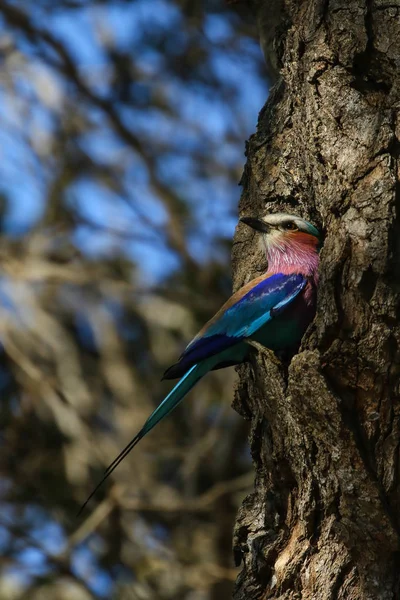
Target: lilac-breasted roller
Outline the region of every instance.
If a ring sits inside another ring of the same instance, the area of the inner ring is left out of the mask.
[[[268,215],[262,218],[244,217],[240,220],[262,234],[268,261],[268,271],[245,285],[230,298],[215,315],[200,331],[188,345],[176,364],[172,365],[164,374],[164,379],[181,378],[172,390],[149,417],[141,429],[110,465],[107,469],[103,478],[84,504],[82,510],[98,488],[143,437],[178,405],[190,390],[208,371],[245,362],[251,349],[249,341],[255,341],[278,353],[292,354],[296,352],[307,327],[314,317],[316,305],[316,292],[318,280],[319,250],[321,242],[319,231],[311,224],[300,217],[279,213]]]

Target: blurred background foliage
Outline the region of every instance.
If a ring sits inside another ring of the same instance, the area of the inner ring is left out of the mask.
[[[0,429],[1,433],[0,600],[172,599],[193,600],[229,599],[235,575],[231,553],[232,526],[238,504],[253,484],[245,423],[230,407],[235,372],[231,369],[209,375],[169,419],[139,445],[110,478],[79,520],[76,512],[110,462],[172,386],[160,377],[195,333],[230,294],[229,256],[232,236],[237,219],[238,185],[244,162],[244,141],[255,128],[257,115],[267,96],[267,81],[253,21],[244,8],[234,11],[222,0],[6,0],[0,3],[0,264]]]

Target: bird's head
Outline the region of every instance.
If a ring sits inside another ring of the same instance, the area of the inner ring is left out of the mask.
[[[308,242],[315,246],[319,246],[321,241],[321,235],[317,228],[307,221],[297,216],[284,213],[277,213],[273,214],[268,214],[262,218],[248,217],[243,217],[239,220],[263,234],[266,240],[268,246],[278,244],[286,240],[291,241],[299,241]]]
[[[314,265],[318,261],[317,256],[322,242],[321,235],[318,229],[310,223],[302,218],[297,216],[284,213],[272,213],[260,218],[250,217],[241,217],[241,221],[252,228],[262,233],[263,238],[266,248],[268,260],[273,269],[278,268],[282,268],[282,263],[288,263],[290,268],[294,265],[306,261],[310,262],[310,257],[315,256]]]

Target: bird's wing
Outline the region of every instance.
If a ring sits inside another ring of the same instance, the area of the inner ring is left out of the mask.
[[[254,333],[275,315],[280,313],[303,289],[307,280],[301,275],[266,274],[252,281],[235,294],[231,298],[204,327],[188,346],[177,364],[167,371],[166,378],[183,377],[150,416],[136,436],[132,439],[106,470],[103,477],[81,508],[80,513],[101,485],[142,438],[158,423],[175,408],[201,377],[218,364],[220,359],[216,355]]]
[[[178,363],[166,371],[164,378],[180,377],[193,365],[204,359],[221,352],[236,344],[240,341],[251,336],[272,318],[284,310],[302,290],[307,282],[307,278],[300,274],[285,275],[280,273],[271,275],[267,273],[253,280],[233,295],[222,307],[189,344],[181,356]]]

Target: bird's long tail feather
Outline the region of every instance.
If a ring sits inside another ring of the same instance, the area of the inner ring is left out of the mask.
[[[104,482],[142,438],[178,405],[186,395],[194,386],[207,372],[213,368],[215,362],[212,358],[195,365],[185,374],[149,417],[141,429],[107,468],[103,477],[90,495],[80,509],[78,515],[79,516],[94,495]]]

